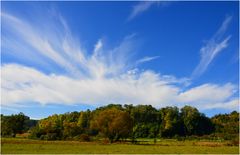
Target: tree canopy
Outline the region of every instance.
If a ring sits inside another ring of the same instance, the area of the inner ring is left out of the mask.
[[[56,114],[40,120],[38,122],[34,120],[30,120],[30,118],[22,113],[15,115],[7,116],[1,115],[1,136],[14,136],[19,133],[29,132],[30,133],[29,137],[37,139],[51,140],[72,139],[89,140],[94,137],[99,137],[106,138],[111,142],[126,139],[132,139],[133,142],[137,138],[170,138],[178,136],[184,137],[191,136],[200,136],[207,135],[220,136],[224,138],[234,138],[238,137],[239,131],[239,113],[235,111],[229,114],[222,114],[216,115],[211,118],[209,118],[195,108],[190,106],[185,106],[180,109],[176,107],[166,107],[158,109],[155,108],[150,105],[136,105],[138,106],[128,105],[111,104],[106,106],[100,107],[92,111],[89,110],[77,112],[77,111],[58,115]]]

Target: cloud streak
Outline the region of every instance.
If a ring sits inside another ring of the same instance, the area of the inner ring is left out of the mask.
[[[131,12],[131,13],[128,18],[128,21],[132,20],[132,19],[146,11],[155,4],[158,2],[155,1],[142,1],[144,2],[139,2],[138,4],[134,6]]]
[[[131,21],[132,20],[143,13],[147,11],[153,6],[155,5],[160,6],[167,6],[171,3],[173,2],[167,1],[142,1],[138,3],[134,6],[133,7],[129,16],[128,15],[127,21]]]
[[[125,71],[128,66],[131,59],[130,51],[133,51],[134,45],[134,35],[127,36],[121,41],[117,47],[110,49],[101,50],[103,43],[101,39],[95,45],[92,55],[84,49],[82,48],[77,39],[73,38],[71,33],[65,21],[60,15],[50,16],[43,22],[51,28],[41,30],[39,25],[32,23],[31,24],[27,21],[7,13],[2,13],[1,15],[3,23],[2,25],[4,34],[2,35],[3,43],[2,47],[4,48],[3,53],[6,54],[10,54],[9,50],[13,56],[17,58],[21,58],[24,62],[34,63],[39,62],[40,65],[43,62],[48,62],[47,66],[40,66],[46,68],[53,64],[62,70],[66,75],[73,76],[77,78],[103,78],[107,76],[113,76]],[[52,72],[57,72],[57,70],[53,70]],[[29,59],[29,55],[33,56]]]
[[[71,46],[66,42],[66,38],[62,41],[63,47],[61,51],[56,49],[58,48],[55,48],[60,46],[57,40],[45,36],[45,34],[49,34],[49,36],[53,33],[51,33],[42,31],[42,32],[38,31],[34,26],[27,22],[9,14],[3,13],[1,15],[3,23],[3,31],[9,32],[7,35],[3,34],[2,38],[7,41],[9,40],[13,40],[13,43],[7,42],[3,42],[3,48],[7,48],[14,52],[15,57],[21,57],[22,53],[22,51],[26,52],[27,56],[30,52],[32,56],[37,57],[40,55],[39,61],[43,61],[43,59],[47,59],[51,61],[62,68],[66,71],[68,71],[72,73],[79,73],[78,69],[74,66],[68,61],[64,58],[71,55],[71,58],[75,58],[82,57],[79,51],[78,55],[74,52],[70,53],[65,50]],[[19,46],[20,48],[16,47],[14,43],[21,43],[23,46]],[[21,49],[24,45],[26,49]]]
[[[137,61],[136,63],[139,64],[151,61],[159,58],[161,56],[155,56],[151,57],[145,57]]]
[[[223,37],[231,21],[232,17],[230,16],[228,16],[223,22],[221,26],[211,39],[207,42],[205,46],[203,46],[200,50],[201,59],[199,63],[192,73],[192,78],[196,78],[202,75],[207,69],[209,65],[219,53],[223,51],[224,49],[228,47],[228,43],[231,37],[231,35],[226,36],[228,37]]]

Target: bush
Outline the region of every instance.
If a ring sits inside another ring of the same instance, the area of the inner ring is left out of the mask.
[[[87,134],[82,134],[77,136],[76,136],[72,138],[73,140],[86,141],[91,141],[91,139],[89,135]]]
[[[57,140],[57,134],[55,133],[47,133],[46,135],[42,135],[40,136],[40,140]]]
[[[81,141],[90,141],[90,136],[86,134],[81,134],[79,138],[80,138]]]
[[[45,138],[45,135],[41,135],[39,139],[42,140],[46,139]]]
[[[177,137],[177,141],[185,141],[185,137]]]
[[[19,138],[28,138],[30,134],[28,133],[23,133],[21,134],[16,134],[16,137]]]
[[[238,137],[232,140],[231,139],[231,143],[230,141],[231,145],[235,146],[239,146],[239,138]]]
[[[49,140],[57,140],[57,134],[55,133],[47,133],[46,138],[44,139]]]
[[[42,139],[43,141],[43,138],[46,133],[44,132],[42,131],[44,130],[40,130],[38,126],[32,128],[27,132],[29,133],[28,138],[33,139]]]
[[[200,137],[195,135],[193,135],[185,137],[185,139],[190,140],[198,140],[198,142],[201,138]]]

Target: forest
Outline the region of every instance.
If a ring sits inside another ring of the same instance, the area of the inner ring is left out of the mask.
[[[176,107],[166,107],[158,109],[155,108],[150,105],[136,105],[138,106],[129,105],[109,104],[109,105],[101,107],[91,111],[89,110],[77,112],[77,111],[61,114],[55,114],[40,120],[32,120],[27,116],[22,113],[9,116],[5,116],[1,114],[1,137],[15,137],[18,135],[25,134],[29,139],[52,140],[71,140],[92,141],[102,139],[106,140],[111,143],[118,141],[130,141],[133,143],[137,143],[137,138],[152,138],[154,141],[159,138],[174,138],[179,140],[200,138],[213,139],[221,139],[225,140],[238,139],[239,133],[239,113],[235,111],[228,114],[219,114],[209,118],[202,113],[196,108],[189,106],[185,106],[180,109]]]

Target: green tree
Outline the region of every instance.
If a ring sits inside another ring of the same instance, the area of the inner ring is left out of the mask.
[[[181,110],[181,117],[183,121],[185,132],[186,135],[202,135],[211,133],[211,132],[213,128],[211,121],[203,114],[199,112],[196,108],[189,106],[184,106]]]
[[[82,113],[81,111],[78,119],[78,123],[77,123],[79,127],[84,128],[82,129],[86,129],[89,128],[90,122],[90,118],[91,114],[90,110],[88,110],[85,112],[82,111]]]
[[[177,135],[181,134],[182,129],[181,127],[181,123],[179,111],[177,107],[168,107],[160,109],[160,113],[162,122],[160,126],[160,135],[163,137],[174,137],[172,136]]]
[[[10,117],[11,116],[5,116],[1,115],[1,136],[14,136],[13,125],[10,120],[11,120]]]
[[[132,139],[133,143],[135,140],[133,139],[142,137],[152,137],[150,138],[156,137],[158,133],[158,129],[160,125],[161,120],[160,119],[160,114],[155,108],[150,105],[138,105],[134,107],[135,106],[130,105],[126,105],[123,107],[125,107],[127,112],[130,113],[131,117],[133,118],[134,124]]]
[[[9,116],[5,116],[1,115],[1,135],[4,136],[11,136],[16,137],[14,136],[18,133],[22,133],[27,131],[28,130],[27,123],[30,119],[27,115],[26,117],[21,111],[19,114],[17,114]]]
[[[195,108],[190,106],[184,106],[181,110],[181,116],[183,120],[185,132],[186,135],[191,135],[196,134],[198,126],[200,115],[199,111]]]

